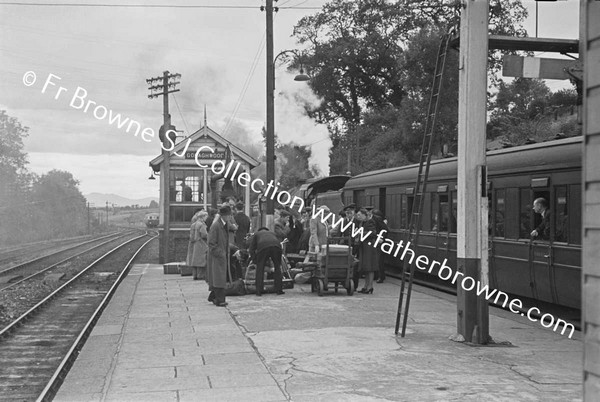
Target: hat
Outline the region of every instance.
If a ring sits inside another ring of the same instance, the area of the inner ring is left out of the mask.
[[[356,204],[352,203],[348,205],[343,208],[344,212],[345,211],[349,209],[354,209],[352,210],[356,209]]]
[[[219,208],[219,214],[222,215],[226,215],[231,214],[231,207],[229,205],[225,205]]]
[[[327,212],[330,212],[330,208],[326,205],[322,205],[318,208],[321,209],[322,209]]]
[[[368,211],[372,210],[373,209],[375,208],[372,206],[364,206],[363,208],[367,210]]]

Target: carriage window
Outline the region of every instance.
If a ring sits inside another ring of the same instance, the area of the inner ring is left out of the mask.
[[[414,196],[410,196],[406,195],[405,198],[406,202],[405,215],[406,215],[405,228],[410,229],[409,227],[411,218],[412,209],[414,201]]]
[[[452,199],[451,212],[451,217],[450,221],[451,225],[450,230],[451,233],[456,233],[457,231],[457,192],[452,190],[451,195]]]
[[[354,201],[357,206],[358,207],[362,207],[366,206],[365,202],[366,202],[365,190],[354,190]]]
[[[496,191],[495,207],[495,211],[494,227],[494,236],[499,237],[505,237],[505,189],[501,189]]]
[[[430,213],[431,219],[431,231],[438,231],[439,227],[439,197],[437,193],[431,193],[431,215]]]
[[[448,194],[439,194],[439,232],[448,232],[449,230],[450,212],[450,208],[448,200]]]
[[[521,188],[520,191],[520,198],[519,233],[519,238],[530,238],[531,228],[531,215],[532,211],[531,204],[532,201],[531,196],[531,190],[527,188]]]
[[[558,242],[568,242],[569,227],[568,222],[567,195],[567,190],[566,186],[556,186],[555,189],[555,207],[556,209],[554,213],[555,222],[554,223],[555,233],[554,240]]]
[[[387,203],[390,207],[389,211],[391,212],[387,216],[389,228],[399,228],[400,226],[401,203],[401,199],[402,195],[398,194],[392,194],[387,196]]]
[[[581,201],[581,184],[569,185],[569,196],[568,201],[572,207],[569,212],[570,217],[569,222],[570,231],[569,242],[575,244],[581,244],[581,207],[580,209]]]

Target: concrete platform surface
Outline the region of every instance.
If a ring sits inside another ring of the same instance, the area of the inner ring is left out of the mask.
[[[582,398],[582,342],[553,332],[512,313],[491,308],[490,333],[497,342],[507,341],[511,345],[477,346],[450,341],[448,337],[456,332],[456,298],[415,286],[406,338],[393,335],[400,282],[391,278],[376,286],[374,294],[347,296],[343,288],[337,294],[331,288],[322,298],[311,292],[309,285],[297,285],[283,295],[265,294],[228,297],[229,306],[222,308],[207,302],[207,283],[176,275],[165,275],[161,265],[141,264],[133,267],[106,309],[56,396],[55,401],[450,401],[576,401]]]

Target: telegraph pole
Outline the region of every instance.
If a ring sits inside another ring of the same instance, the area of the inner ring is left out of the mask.
[[[151,92],[147,97],[151,99],[159,96],[163,96],[163,125],[159,131],[159,137],[163,145],[162,151],[163,163],[161,174],[162,194],[161,200],[163,204],[163,241],[162,246],[163,254],[160,263],[169,263],[169,241],[170,219],[170,151],[165,150],[171,148],[171,145],[167,139],[170,137],[174,143],[176,134],[171,124],[171,117],[169,113],[169,107],[168,94],[180,91],[174,87],[181,82],[175,81],[180,78],[181,74],[170,74],[169,71],[164,71],[162,77],[150,78],[145,81],[152,86],[148,88]],[[161,84],[151,85],[156,82],[162,82]]]
[[[266,14],[266,96],[267,100],[266,105],[266,112],[267,116],[266,127],[266,183],[274,183],[275,177],[275,155],[274,144],[275,140],[274,125],[274,82],[273,33],[273,0],[267,0],[265,8]],[[273,229],[274,221],[274,202],[271,197],[267,197],[266,204],[266,227]]]
[[[486,159],[486,106],[487,84],[488,24],[489,0],[466,0],[461,15],[459,78],[458,160],[458,177],[457,184],[458,194],[457,267],[458,271],[480,282],[482,286],[488,285],[488,213]],[[489,317],[488,304],[483,295],[479,297],[472,291],[466,291],[457,283],[457,339],[480,344],[487,344],[489,340]]]

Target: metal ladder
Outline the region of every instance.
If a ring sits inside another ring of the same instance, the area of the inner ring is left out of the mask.
[[[425,129],[420,156],[419,167],[410,218],[407,237],[405,247],[412,245],[416,252],[415,246],[418,245],[421,223],[424,195],[429,173],[433,135],[435,131],[439,103],[443,80],[447,51],[448,53],[451,34],[444,34],[441,39],[438,52],[434,77],[429,103]],[[395,334],[398,335],[400,321],[402,313],[403,301],[406,288],[406,302],[404,312],[401,337],[405,336],[408,314],[412,289],[414,269],[414,264],[403,263],[401,291],[400,291],[395,329]],[[408,287],[405,286],[408,280]]]

